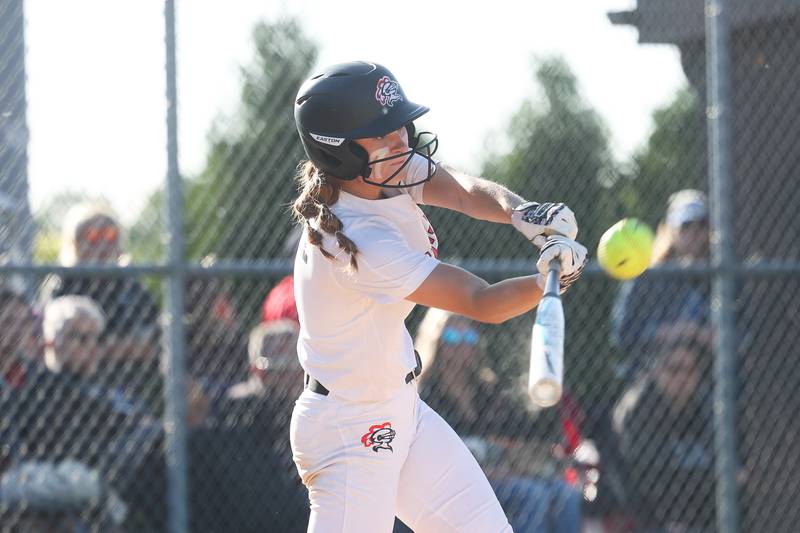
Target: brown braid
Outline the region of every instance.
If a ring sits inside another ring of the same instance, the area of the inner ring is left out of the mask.
[[[335,204],[339,196],[339,188],[334,181],[326,179],[323,173],[309,160],[301,163],[297,177],[300,193],[293,205],[293,214],[297,220],[305,225],[308,242],[319,248],[324,257],[332,260],[336,257],[322,247],[323,235],[319,230],[313,228],[309,221],[314,219],[318,228],[327,233],[334,234],[338,244],[350,257],[349,266],[354,271],[358,269],[356,258],[358,250],[354,242],[342,233],[343,225],[340,219],[330,210],[330,206]]]

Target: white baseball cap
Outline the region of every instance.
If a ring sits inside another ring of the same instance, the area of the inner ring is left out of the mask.
[[[707,196],[702,191],[690,189],[685,189],[672,194],[669,199],[666,217],[666,221],[668,225],[674,228],[678,228],[684,224],[691,222],[707,220],[708,216],[708,209]]]

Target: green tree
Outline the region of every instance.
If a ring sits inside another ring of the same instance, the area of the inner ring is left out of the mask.
[[[317,46],[305,37],[297,22],[287,18],[274,23],[258,22],[253,31],[255,57],[252,64],[242,69],[243,82],[239,107],[232,117],[213,126],[209,134],[209,150],[205,167],[198,175],[184,180],[186,245],[188,258],[196,260],[208,254],[224,259],[265,259],[280,253],[281,246],[291,231],[292,222],[288,207],[296,192],[293,178],[297,164],[305,156],[293,120],[293,99],[300,85],[307,77],[317,55]],[[164,192],[160,189],[152,194],[131,232],[131,239],[138,258],[160,260],[163,256],[164,217],[163,212]]]
[[[581,239],[587,246],[598,241],[602,229],[614,221],[601,178],[614,168],[609,146],[607,129],[597,114],[581,97],[575,76],[561,58],[550,58],[540,62],[536,68],[535,77],[543,98],[525,100],[509,121],[506,133],[510,149],[500,153],[494,152],[486,154],[481,173],[486,177],[504,184],[525,198],[540,201],[564,201],[575,211],[581,224]],[[429,216],[440,234],[443,254],[447,257],[481,257],[489,259],[535,257],[535,251],[522,243],[520,235],[509,226],[491,225],[448,213],[432,212]]]
[[[698,96],[693,89],[687,87],[678,91],[673,100],[663,107],[656,110],[653,115],[653,130],[645,144],[633,154],[627,175],[616,184],[615,190],[629,216],[636,216],[655,226],[664,215],[668,196],[679,189],[690,188],[708,191],[705,120]]]
[[[535,80],[541,96],[525,100],[510,119],[506,132],[508,150],[486,153],[481,172],[485,177],[504,184],[525,198],[532,200],[566,202],[576,213],[580,226],[580,240],[592,254],[604,229],[610,226],[619,214],[619,205],[608,185],[616,174],[607,128],[598,115],[580,94],[577,79],[561,58],[549,58],[538,62],[535,71]],[[612,353],[608,342],[607,319],[613,299],[614,284],[582,279],[564,300],[570,333],[566,341],[568,371],[566,375],[567,387],[573,392],[592,402],[610,379]],[[462,258],[483,259],[492,262],[504,259],[530,259],[529,272],[534,272],[538,251],[509,225],[491,224],[441,210],[431,210],[429,216],[440,238],[442,257],[447,260]],[[509,383],[526,370],[527,352],[533,315],[529,313],[499,327],[487,328],[486,332],[496,369]]]
[[[189,253],[194,257],[212,253],[225,259],[263,259],[277,254],[291,230],[292,221],[287,208],[297,192],[293,179],[298,162],[305,156],[294,125],[293,102],[298,88],[307,77],[317,55],[316,45],[306,38],[295,20],[284,20],[273,24],[259,23],[253,33],[257,53],[253,64],[243,71],[243,84],[240,109],[232,126],[224,130],[216,129],[210,134],[211,146],[205,169],[197,179],[194,189],[189,191],[187,212]]]

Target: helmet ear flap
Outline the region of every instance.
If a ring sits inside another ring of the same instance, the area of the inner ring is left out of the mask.
[[[360,175],[367,179],[371,173],[371,168],[369,165],[369,155],[363,147],[354,141],[350,141],[347,143],[351,152],[357,160],[361,162],[361,167],[358,172],[352,179],[354,179]]]
[[[360,175],[367,177],[372,173],[368,163],[368,155],[365,149],[353,141],[346,141],[339,146],[323,144],[308,135],[301,133],[301,139],[307,154],[317,167],[330,176],[347,181],[355,179]]]

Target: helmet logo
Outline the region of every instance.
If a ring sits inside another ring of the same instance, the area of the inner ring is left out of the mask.
[[[402,101],[403,97],[400,91],[398,82],[389,78],[389,77],[385,75],[377,81],[377,89],[375,95],[377,101],[383,106],[392,107],[395,102]]]
[[[319,142],[330,145],[335,146],[340,146],[345,139],[343,138],[334,137],[316,134],[314,133],[309,133],[313,138]]]

